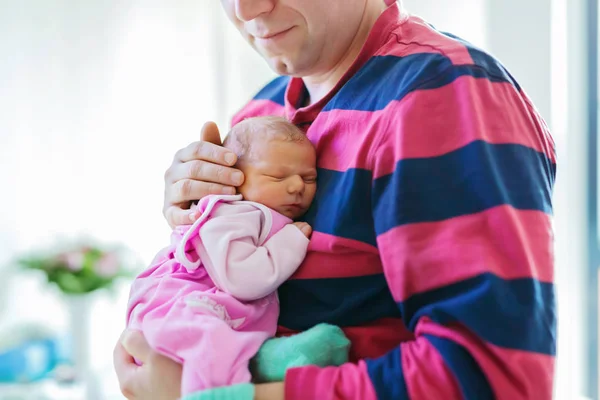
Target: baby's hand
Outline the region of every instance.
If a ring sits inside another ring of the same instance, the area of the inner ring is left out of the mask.
[[[299,229],[300,229],[303,234],[309,239],[312,232],[312,228],[308,223],[304,222],[294,222],[293,225],[294,225]]]

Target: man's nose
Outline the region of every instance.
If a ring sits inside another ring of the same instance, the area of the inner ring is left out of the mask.
[[[256,18],[261,14],[270,12],[275,6],[276,0],[235,0],[235,9],[236,17],[241,21],[247,22],[252,20]]]

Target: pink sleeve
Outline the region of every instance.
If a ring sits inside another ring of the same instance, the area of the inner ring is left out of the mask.
[[[242,300],[253,300],[261,298],[273,292],[294,273],[304,259],[309,241],[298,228],[290,224],[281,229],[262,245],[258,245],[260,232],[262,211],[254,211],[231,215],[223,215],[211,219],[204,224],[199,232],[202,244],[199,250],[204,265],[211,278],[220,289]]]
[[[411,342],[407,342],[379,359],[368,360],[370,366],[364,361],[360,361],[356,364],[346,363],[339,367],[331,367],[321,368],[312,366],[289,369],[285,377],[285,400],[300,400],[318,398],[341,400],[375,400],[379,398],[390,398],[403,400],[414,399],[437,399],[460,400],[462,396],[454,378],[444,363],[438,352],[421,339]],[[409,397],[404,374],[420,377],[411,381],[413,397]],[[378,395],[377,388],[386,387],[388,397]]]
[[[365,363],[361,361],[357,365],[348,363],[338,367],[331,367],[321,368],[312,366],[289,369],[286,373],[285,382],[285,400],[299,400],[323,398],[332,399],[349,399],[376,400],[377,398],[375,391],[367,373]]]

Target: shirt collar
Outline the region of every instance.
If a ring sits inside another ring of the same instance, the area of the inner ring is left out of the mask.
[[[303,80],[298,77],[292,77],[288,85],[285,95],[285,113],[287,118],[297,125],[311,124],[323,108],[345,83],[378,51],[388,39],[392,31],[399,25],[406,20],[408,16],[403,10],[401,1],[391,0],[385,0],[387,7],[378,18],[370,32],[367,39],[355,61],[333,89],[323,98],[319,101],[307,107],[296,108],[299,102],[306,94],[306,89]]]

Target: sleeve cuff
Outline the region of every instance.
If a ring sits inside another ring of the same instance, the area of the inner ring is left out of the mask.
[[[327,375],[326,370],[328,368],[321,368],[313,366],[305,366],[307,367],[302,367],[287,369],[284,382],[286,400],[298,400],[315,399],[320,398],[319,393],[323,394],[323,392],[319,390],[319,383],[323,381],[324,376]],[[329,385],[333,384],[332,379],[334,377],[329,377]]]
[[[338,398],[346,400],[376,400],[377,396],[366,369],[365,361],[361,361],[357,364],[346,363],[339,367],[328,367],[322,368],[314,366],[309,366],[287,369],[284,383],[286,400],[299,400],[329,398]]]

